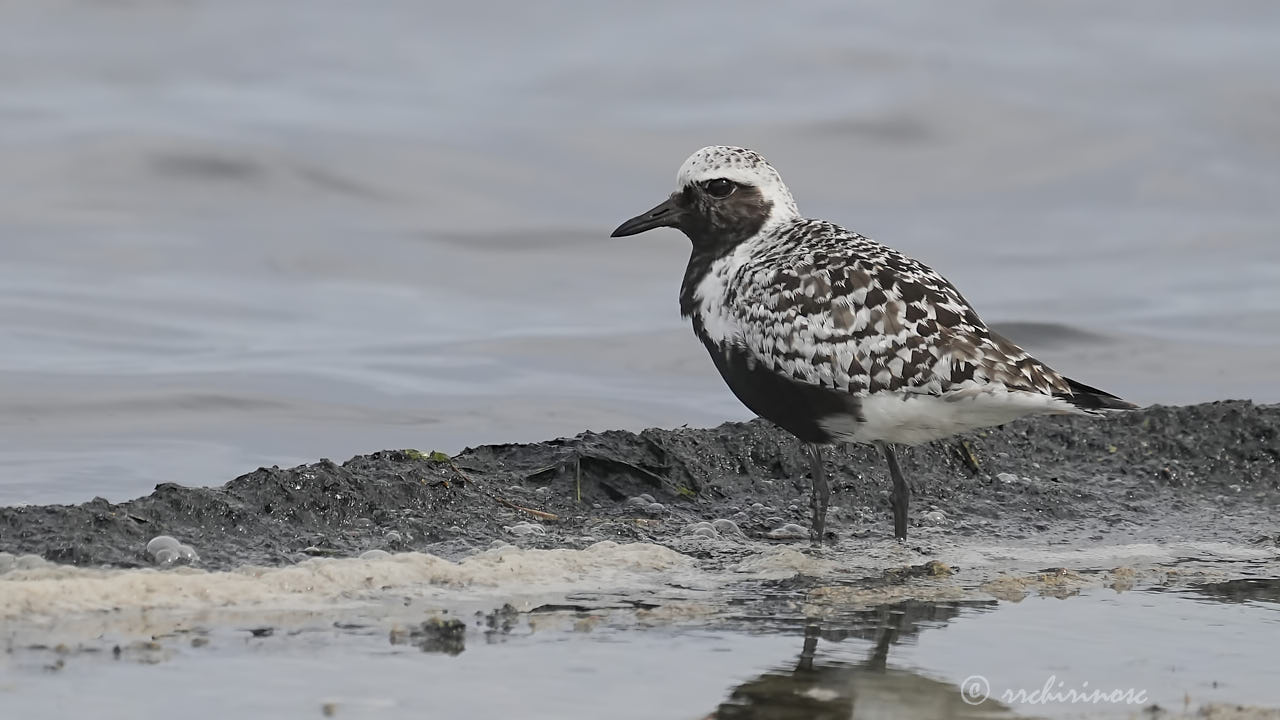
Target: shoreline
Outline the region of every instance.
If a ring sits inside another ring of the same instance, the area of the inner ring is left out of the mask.
[[[690,697],[671,704],[718,718],[773,717],[770,709],[802,702],[838,714],[864,702],[927,718],[944,706],[956,717],[1050,716],[1280,718],[1263,660],[1280,586],[1278,407],[1233,401],[1182,407],[1154,407],[1111,418],[1039,418],[916,449],[902,457],[915,494],[909,542],[893,540],[887,482],[873,448],[845,447],[831,453],[835,539],[812,549],[806,537],[772,537],[807,518],[805,460],[797,442],[761,420],[703,429],[592,432],[547,442],[476,447],[456,454],[395,450],[285,469],[263,468],[211,489],[167,485],[130,502],[0,508],[0,557],[0,608],[8,668],[35,685],[0,685],[9,701],[41,708],[61,678],[113,678],[147,696],[160,672],[178,680],[166,691],[177,703],[210,666],[259,677],[291,662],[338,688],[352,655],[406,680],[369,697],[398,697],[408,708],[441,701],[440,687],[457,687],[456,707],[483,705],[490,681],[476,675],[476,663],[528,673],[591,653],[627,688],[674,644],[687,672]],[[1041,687],[1048,677],[1088,679],[1095,688],[1108,676],[1151,692],[1149,707],[1003,704],[966,705],[962,677],[989,675],[996,691]],[[147,553],[146,543],[161,533],[194,546],[199,562],[161,566]],[[359,700],[310,687],[294,689],[295,703],[359,714]],[[1152,647],[1168,647],[1182,672],[1141,663]],[[616,697],[581,690],[573,702],[615,708]],[[1123,651],[1098,653],[1098,637],[1120,638]],[[442,685],[413,682],[426,669]],[[539,696],[537,681],[519,692]]]
[[[38,555],[51,562],[81,566],[154,567],[145,547],[150,538],[168,534],[196,548],[202,569],[227,569],[247,563],[277,567],[313,557],[348,557],[372,550],[425,552],[453,560],[501,540],[536,548],[581,548],[601,540],[650,542],[680,550],[702,523],[732,520],[700,530],[705,537],[728,536],[807,547],[796,531],[807,523],[808,478],[799,444],[781,431],[760,420],[701,429],[590,432],[540,443],[479,446],[450,457],[427,450],[391,450],[358,456],[340,465],[327,460],[292,468],[260,468],[216,488],[160,484],[152,494],[117,504],[98,499],[74,505],[0,507],[0,552]],[[1063,542],[1128,537],[1154,542],[1186,540],[1276,544],[1280,527],[1264,510],[1280,506],[1280,407],[1240,400],[1178,407],[1155,406],[1106,419],[1041,417],[908,450],[901,459],[913,492],[910,545],[939,537],[1012,541],[1058,537]],[[833,488],[831,526],[837,542],[890,538],[889,483],[872,448],[845,446],[827,453]]]

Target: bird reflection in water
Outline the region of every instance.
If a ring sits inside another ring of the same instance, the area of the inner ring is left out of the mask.
[[[1013,717],[1011,709],[991,699],[976,705],[966,703],[957,684],[932,678],[902,666],[890,667],[889,652],[897,643],[926,629],[941,625],[962,614],[993,609],[995,602],[957,603],[934,603],[911,600],[858,612],[853,619],[806,620],[802,650],[794,670],[769,671],[735,688],[726,701],[704,720],[846,720],[853,718],[929,719],[927,720]],[[822,659],[818,652],[819,641],[840,642],[851,638],[869,641],[871,646],[865,659],[856,663]]]

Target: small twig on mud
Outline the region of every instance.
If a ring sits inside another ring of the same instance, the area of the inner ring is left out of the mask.
[[[529,514],[543,520],[558,520],[558,516],[552,513],[537,510],[521,506],[514,503],[492,493],[473,480],[456,465],[451,458],[448,462],[451,469],[459,475],[466,482],[476,487],[481,492],[487,496],[503,505]]]
[[[544,520],[558,520],[558,516],[552,513],[532,509],[521,506],[482,490],[489,497],[508,507],[527,513]]]
[[[971,471],[975,473],[980,472],[980,464],[970,444],[967,440],[960,440],[959,445],[961,458]]]

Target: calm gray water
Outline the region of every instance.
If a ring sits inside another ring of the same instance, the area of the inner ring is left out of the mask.
[[[1032,597],[1019,602],[908,602],[851,612],[839,620],[807,623],[752,617],[750,627],[715,619],[707,629],[676,622],[619,619],[623,613],[545,613],[521,617],[507,632],[471,627],[460,655],[450,656],[410,641],[390,642],[387,626],[351,610],[280,628],[265,638],[253,638],[246,627],[211,626],[201,618],[148,644],[120,642],[124,652],[113,660],[110,635],[56,650],[19,646],[0,658],[0,695],[17,717],[170,718],[270,717],[275,718],[564,718],[750,720],[865,718],[985,720],[1015,717],[1083,718],[1206,717],[1196,711],[1205,705],[1274,707],[1280,700],[1274,680],[1272,636],[1280,625],[1280,605],[1268,598],[1225,599],[1184,594],[1101,590],[1070,598]],[[1273,714],[1224,713],[1219,718],[1271,718]],[[1178,715],[1145,712],[1153,704]]]
[[[650,2],[627,7],[585,2],[485,5],[214,0],[49,1],[0,5],[0,504],[127,498],[163,481],[215,485],[252,468],[395,447],[454,450],[473,443],[533,440],[590,429],[712,423],[745,416],[679,319],[674,300],[687,249],[675,232],[609,241],[612,227],[668,194],[681,160],[704,143],[734,143],[761,149],[781,170],[807,213],[834,219],[924,259],[949,276],[991,321],[1068,373],[1146,404],[1241,397],[1280,402],[1280,83],[1280,6],[1269,2],[880,3]]]

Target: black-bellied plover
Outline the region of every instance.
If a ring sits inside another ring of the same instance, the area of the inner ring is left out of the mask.
[[[693,242],[680,293],[680,307],[733,393],[752,411],[797,436],[806,445],[812,468],[812,540],[822,542],[830,494],[820,446],[840,442],[872,443],[882,448],[893,483],[894,535],[906,539],[909,490],[898,463],[894,445],[914,445],[1036,414],[1093,414],[1136,407],[1115,396],[1064,377],[985,326],[958,289],[931,268],[895,250],[829,222],[804,218],[778,172],[759,153],[738,147],[712,146],[698,150],[684,162],[677,175],[678,190],[655,208],[621,224],[611,236],[630,236],[660,227],[678,228]]]

